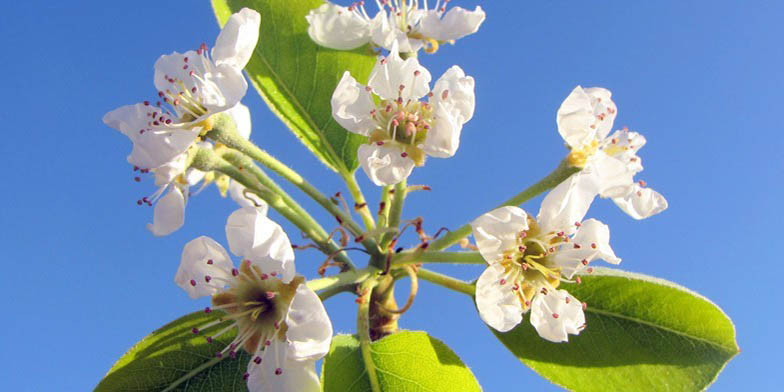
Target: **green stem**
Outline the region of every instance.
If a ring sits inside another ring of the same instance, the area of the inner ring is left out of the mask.
[[[342,175],[343,178],[355,203],[355,208],[359,213],[365,226],[366,231],[371,231],[375,229],[375,222],[361,189],[356,181],[354,174],[353,173],[346,175]]]
[[[502,203],[496,208],[504,206],[517,206],[544,192],[553,188],[581,169],[569,166],[566,160],[563,160],[555,170],[535,184]],[[471,234],[471,228],[470,224],[465,224],[459,228],[450,232],[439,239],[430,244],[428,249],[435,251],[444,249],[458,242],[462,239]]]
[[[390,193],[394,187],[388,185],[381,188],[381,201],[380,208],[378,212],[378,222],[379,226],[384,227],[388,227],[388,221],[389,213],[391,206],[391,202]]]
[[[240,136],[236,131],[236,127],[232,119],[227,116],[216,116],[213,128],[206,136],[240,152],[259,162],[299,188],[344,224],[354,236],[360,236],[363,232],[353,219],[341,210],[328,198],[296,172],[248,140]],[[361,241],[368,251],[376,252],[376,243],[371,237]]]
[[[398,267],[410,264],[427,263],[441,263],[464,264],[487,264],[479,252],[452,252],[426,251],[424,252],[415,250],[413,251],[401,252],[392,257],[392,267]]]
[[[311,280],[306,283],[308,288],[315,291],[330,289],[336,287],[356,284],[364,281],[373,275],[378,270],[372,267],[367,267],[362,269],[344,272],[337,275]]]
[[[359,300],[357,323],[357,327],[360,344],[360,348],[362,356],[369,379],[372,392],[381,392],[381,390],[376,372],[375,365],[372,357],[370,345],[371,341],[370,334],[370,329],[369,310],[372,292],[377,283],[375,279],[369,279],[362,283],[360,288],[361,292],[361,296]]]
[[[208,149],[199,149],[191,166],[202,171],[210,171],[214,170],[224,174],[239,182],[248,189],[258,195],[274,209],[300,229],[317,244],[321,251],[328,255],[336,254],[335,259],[344,263],[351,269],[355,269],[354,265],[345,253],[330,239],[325,231],[316,221],[260,170],[261,177],[252,168],[258,168],[249,161],[250,165],[242,164],[240,157],[227,153],[227,158],[233,159],[240,166],[235,166],[227,160]]]
[[[418,277],[446,288],[472,296],[475,294],[475,287],[473,284],[442,274],[422,268],[419,268],[417,272]]]
[[[407,193],[407,180],[403,180],[394,186],[394,193],[392,196],[392,202],[389,213],[387,228],[394,229],[395,231],[386,234],[383,238],[381,245],[382,249],[385,249],[397,234],[397,229],[400,223],[404,203]]]

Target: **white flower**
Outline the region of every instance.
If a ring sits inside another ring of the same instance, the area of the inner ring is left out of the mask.
[[[394,47],[389,57],[380,57],[371,73],[367,87],[359,84],[347,71],[343,76],[332,96],[332,110],[334,119],[348,131],[369,137],[369,144],[360,146],[358,153],[360,164],[370,179],[377,185],[393,185],[408,177],[414,166],[423,166],[426,155],[442,158],[453,156],[457,150],[463,124],[472,118],[475,106],[474,79],[467,75],[457,65],[451,68],[436,82],[432,93],[429,88],[431,77],[429,71],[420,65],[416,58],[401,59]],[[419,100],[428,95],[427,103]]]
[[[212,306],[204,312],[221,311],[227,313],[226,317],[194,329],[194,333],[205,335],[208,342],[233,329],[237,329],[236,339],[215,354],[219,357],[226,355],[233,356],[242,348],[252,356],[244,376],[251,391],[320,391],[320,384],[315,372],[315,362],[329,351],[333,329],[322,303],[314,291],[308,288],[301,276],[295,276],[293,252],[288,238],[280,227],[255,208],[247,207],[234,212],[228,219],[226,231],[232,253],[244,258],[239,268],[235,268],[226,250],[218,243],[207,237],[200,237],[186,244],[175,280],[191,297],[212,296]]]
[[[260,15],[255,11],[246,8],[230,17],[217,39],[211,57],[205,44],[197,50],[161,56],[156,62],[154,80],[160,101],[153,105],[148,101],[139,104],[124,106],[106,114],[103,120],[107,125],[120,131],[130,138],[135,146],[128,158],[129,163],[143,169],[153,169],[164,165],[186,151],[199,136],[212,128],[211,115],[231,110],[242,111],[237,106],[247,90],[247,83],[241,72],[247,63],[258,40]]]
[[[489,265],[479,278],[476,285],[476,301],[480,316],[488,325],[501,332],[509,331],[522,321],[522,315],[530,309],[530,321],[542,338],[555,342],[568,341],[568,334],[578,334],[585,326],[583,305],[566,291],[557,289],[561,281],[567,281],[585,267],[594,260],[599,259],[615,264],[620,262],[609,245],[609,228],[597,220],[591,219],[579,223],[583,216],[571,216],[577,220],[567,226],[550,218],[558,215],[548,211],[552,205],[543,205],[537,220],[529,216],[521,208],[510,206],[499,208],[483,215],[472,222],[473,234],[480,252]]]
[[[360,1],[348,7],[344,7],[328,2],[309,12],[306,18],[309,24],[308,34],[317,44],[334,49],[345,50],[357,48],[369,42],[391,51],[396,44],[400,52],[415,52],[424,47],[429,53],[437,50],[440,42],[450,42],[476,32],[485,18],[485,13],[478,5],[473,12],[455,6],[447,12],[446,7],[448,1],[435,0],[435,5],[431,10],[425,0],[420,8],[419,0],[400,1],[377,0],[379,11],[372,19],[367,13],[364,7],[364,1]]]
[[[582,171],[576,173],[556,187],[548,196],[546,203],[562,203],[585,213],[596,195],[606,198],[610,198],[626,213],[636,219],[643,219],[663,211],[668,207],[666,199],[656,191],[645,187],[645,182],[641,181],[635,183],[633,177],[644,168],[636,152],[645,144],[646,139],[638,133],[623,129],[610,134],[617,111],[609,91],[602,88],[583,88],[578,85],[563,102],[557,113],[558,131],[571,149],[569,160],[573,166],[583,167]]]

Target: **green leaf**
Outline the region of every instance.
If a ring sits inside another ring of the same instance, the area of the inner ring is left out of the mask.
[[[215,391],[224,392],[247,391],[246,383],[242,377],[246,370],[250,357],[242,351],[234,358],[217,359],[215,354],[229,344],[236,334],[234,330],[215,339],[211,344],[206,342],[204,330],[197,336],[191,330],[203,326],[220,316],[213,313],[196,312],[175,320],[152,333],[139,342],[117,361],[97,387],[95,392],[140,391]],[[207,334],[217,332],[227,324],[220,324],[205,330]]]
[[[481,388],[471,372],[454,352],[443,343],[421,331],[401,331],[371,343],[371,353],[382,391],[405,391],[460,392],[480,391]],[[359,340],[354,335],[339,335],[333,338],[331,348],[322,365],[322,383],[325,392],[361,392],[370,391],[370,383],[362,359]]]
[[[365,46],[352,51],[337,51],[318,46],[308,37],[305,16],[310,10],[322,5],[324,0],[212,0],[214,10],[220,24],[224,24],[231,14],[245,7],[253,8],[261,14],[261,22],[259,42],[246,70],[253,84],[269,107],[318,158],[330,168],[344,174],[351,173],[357,166],[357,149],[367,138],[346,131],[332,119],[330,99],[344,71],[348,71],[361,83],[366,82],[376,58],[369,47]]]
[[[505,346],[524,363],[541,375],[558,385],[576,391],[621,391],[644,390],[671,391],[701,391],[711,384],[731,358],[739,352],[735,337],[734,325],[718,306],[696,293],[667,281],[643,275],[596,267],[593,274],[581,276],[582,284],[567,284],[562,286],[577,298],[588,304],[585,314],[587,327],[577,336],[569,336],[569,343],[551,343],[539,337],[526,316],[520,325],[506,334],[492,330]]]

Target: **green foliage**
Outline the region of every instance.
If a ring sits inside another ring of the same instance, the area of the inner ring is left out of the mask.
[[[217,316],[213,313],[196,312],[175,320],[152,333],[139,342],[117,361],[97,387],[95,392],[146,391],[186,391],[190,392],[205,391],[232,392],[247,391],[246,383],[242,378],[251,357],[241,351],[234,359],[225,357],[221,361],[214,355],[231,342],[235,335],[235,331],[229,332],[214,340],[211,344],[206,341],[204,331],[199,335],[194,335],[192,330],[215,320]],[[214,333],[221,329],[225,324],[207,328],[206,333]]]
[[[459,391],[463,392],[480,391],[480,387],[473,375],[456,354],[443,343],[424,332],[416,331],[400,331],[371,344],[371,353],[382,391],[443,391],[447,392]],[[325,392],[364,392],[370,390],[370,385],[360,351],[360,343],[354,335],[340,335],[333,338],[330,350],[323,362],[322,371],[322,382]]]
[[[597,268],[592,275],[582,275],[582,285],[571,284],[563,286],[577,298],[587,303],[586,316],[587,328],[577,336],[569,336],[569,343],[552,343],[540,338],[526,317],[518,327],[507,333],[493,332],[519,359],[542,376],[559,385],[575,391],[699,391],[710,385],[730,359],[739,352],[732,322],[717,306],[698,294],[666,281],[642,275]]]
[[[357,168],[357,148],[366,138],[346,131],[332,119],[330,102],[333,91],[345,71],[349,71],[359,82],[366,82],[376,57],[368,46],[351,51],[336,51],[318,46],[308,37],[305,15],[322,4],[323,0],[212,0],[213,7],[220,24],[224,24],[231,14],[245,7],[256,9],[261,15],[260,38],[254,54],[246,68],[251,81],[270,108],[317,157],[330,168],[344,174],[352,172]],[[256,130],[254,137],[263,141],[263,131]]]

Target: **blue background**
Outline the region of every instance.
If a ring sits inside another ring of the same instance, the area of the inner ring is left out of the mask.
[[[714,390],[772,390],[778,384],[774,368],[781,358],[782,297],[778,250],[782,193],[782,75],[784,55],[781,2],[672,1],[668,2],[492,2],[482,4],[489,17],[478,33],[421,60],[436,77],[455,62],[477,79],[477,113],[464,129],[459,154],[448,160],[433,159],[411,176],[410,183],[429,184],[434,191],[410,196],[404,217],[425,216],[427,228],[459,226],[548,173],[566,153],[555,127],[555,110],[575,85],[608,87],[620,110],[616,127],[626,125],[649,138],[641,153],[647,169],[639,176],[669,199],[670,209],[643,222],[633,221],[607,200],[598,200],[589,214],[611,225],[613,249],[624,259],[622,268],[668,279],[700,292],[721,306],[736,323],[741,354],[731,362],[715,384]],[[154,238],[145,228],[153,210],[135,205],[137,199],[154,191],[149,179],[137,185],[125,158],[131,146],[124,136],[100,123],[104,113],[118,106],[153,98],[152,64],[160,54],[214,43],[218,28],[208,2],[136,1],[6,2],[0,15],[0,38],[4,55],[0,65],[0,125],[6,138],[0,145],[3,175],[0,196],[0,242],[4,275],[0,332],[2,389],[18,391],[82,391],[91,389],[119,356],[151,330],[199,306],[172,283],[183,244],[203,233],[224,244],[223,223],[235,206],[211,188],[189,202],[185,227],[167,238]],[[487,391],[556,389],[515,360],[480,322],[469,299],[423,282],[414,307],[400,322],[407,329],[426,329],[449,344],[471,367]],[[329,193],[343,189],[338,179],[307,153],[251,89],[245,101],[253,109],[253,139]],[[353,331],[355,306],[350,296],[340,295],[327,302],[336,331]],[[298,269],[312,277],[322,257],[311,251],[298,254]],[[479,275],[481,267],[433,268],[469,279]],[[372,201],[378,196],[360,171],[358,176]],[[524,205],[532,214],[538,210],[538,199]],[[457,4],[472,8],[476,1],[462,1]],[[298,232],[286,226],[296,243]],[[323,222],[334,222],[319,212]]]

